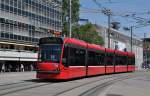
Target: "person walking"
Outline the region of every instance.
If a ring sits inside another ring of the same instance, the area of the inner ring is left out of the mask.
[[[1,72],[5,72],[5,64],[2,64],[2,68]]]
[[[24,72],[24,66],[25,65],[21,64],[21,72]]]

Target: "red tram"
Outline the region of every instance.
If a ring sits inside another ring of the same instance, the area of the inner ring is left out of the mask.
[[[132,53],[119,51],[101,47],[101,46],[93,44],[90,44],[83,41],[72,38],[68,38],[48,37],[44,37],[46,38],[41,38],[39,41],[39,60],[37,66],[37,78],[44,79],[66,79],[77,78],[81,77],[97,75],[102,74],[108,74],[124,72],[131,72],[135,70],[135,55]]]

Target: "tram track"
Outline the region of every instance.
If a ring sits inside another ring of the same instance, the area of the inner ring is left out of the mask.
[[[23,83],[26,81],[24,81],[20,82],[10,83],[0,84],[0,87],[5,86],[16,84]]]
[[[67,94],[71,93],[75,93],[72,91],[75,91],[77,88],[78,90],[83,89],[81,87],[87,86],[95,83],[95,84],[99,84],[95,86],[85,91],[80,93],[81,94],[75,95],[73,96],[94,96],[90,94],[94,93],[92,92],[96,92],[94,91],[97,90],[101,88],[101,89],[115,83],[115,82],[127,79],[133,77],[131,76],[122,76],[118,75],[120,76],[113,76],[105,78],[101,78],[97,80],[92,81],[79,85],[66,90],[60,91],[62,92],[57,93],[54,95],[52,96],[70,96]],[[111,80],[106,80],[109,79]],[[97,83],[99,82],[100,84]],[[104,83],[101,83],[102,82]]]
[[[79,85],[80,86],[75,86],[75,87],[65,90],[54,95],[54,96],[58,96],[72,90],[83,86],[89,84],[93,83],[94,82],[99,81],[97,80],[89,82]],[[102,80],[110,78],[109,76],[108,78],[105,78]]]
[[[23,80],[19,82],[8,83],[0,84],[0,87],[8,86],[21,84],[24,83],[29,83],[33,82],[31,83],[37,82],[35,83],[40,82],[42,81],[39,79],[32,79],[30,80]],[[1,90],[1,89],[0,88],[0,90]]]
[[[20,83],[7,84],[0,87],[0,91],[3,90],[5,90],[18,87],[31,85],[36,83],[32,82],[18,82]]]
[[[76,80],[78,81],[74,80],[72,81],[62,82],[57,84],[56,82],[54,85],[54,82],[32,81],[28,80],[30,81],[26,81],[15,83],[5,84],[0,86],[0,96],[9,95],[11,96],[11,94],[17,93],[21,91],[24,91],[32,89],[35,90],[34,88],[45,87],[50,88],[55,86],[56,90],[61,87],[62,87],[67,84],[68,85],[69,83],[69,85],[72,84],[72,85],[73,86],[69,86],[63,89],[58,92],[54,93],[53,91],[52,94],[54,94],[50,96],[69,96],[69,95],[63,95],[68,93],[74,91],[76,91],[78,89],[82,89],[82,87],[87,86],[89,86],[96,83],[98,85],[96,86],[95,86],[91,88],[92,87],[86,87],[89,89],[85,90],[82,90],[79,95],[73,95],[74,96],[91,96],[89,95],[82,95],[85,94],[89,94],[95,91],[96,90],[101,89],[99,90],[104,89],[100,87],[102,86],[103,87],[108,86],[112,84],[113,84],[113,82],[111,83],[107,83],[116,79],[117,80],[123,78],[132,78],[133,75],[131,73],[128,77],[128,74],[124,73],[126,74],[119,74],[111,75],[101,76],[97,78],[98,77],[86,78],[82,80]],[[72,83],[76,84],[74,86]],[[73,96],[71,94],[70,96]],[[47,85],[49,86],[46,86]]]
[[[17,83],[3,85],[3,87],[0,87],[0,96],[7,95],[8,94],[15,93],[20,91],[29,90],[33,88],[37,88],[43,86],[49,85],[53,83],[43,83],[29,82],[19,82]]]
[[[119,81],[120,81],[130,78],[128,77],[124,77],[126,78],[121,78],[117,79],[119,78],[109,81],[105,82],[94,87],[93,87],[90,89],[80,94],[79,96],[96,96],[107,87]],[[99,93],[96,93],[97,92]]]
[[[1,96],[9,94],[14,93],[21,91],[29,90],[33,88],[35,88],[42,87],[42,86],[54,84],[55,83],[43,83],[45,84],[41,83],[43,84],[39,83],[32,82],[28,82],[22,81],[24,82],[13,83],[0,85],[1,86],[0,89],[0,96]],[[72,90],[78,87],[80,86],[78,86],[76,87],[68,90],[66,91]],[[106,79],[110,78],[109,76],[108,78],[104,78]],[[85,85],[84,83],[83,85],[79,85],[81,86]],[[95,81],[90,81],[93,82]],[[68,83],[67,81],[66,83]]]

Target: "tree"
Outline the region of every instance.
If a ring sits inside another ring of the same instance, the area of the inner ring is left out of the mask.
[[[62,33],[68,36],[69,34],[69,9],[70,11],[69,6],[69,1],[71,0],[62,0],[63,4],[62,5],[62,16],[63,14],[62,19],[62,24],[63,22],[62,26],[63,25],[62,29]],[[79,19],[79,6],[80,8],[79,0],[72,0],[72,25],[75,26],[76,26]]]
[[[88,23],[84,25],[82,25],[78,27],[77,26],[73,28],[73,37],[75,38],[79,38],[77,39],[83,40],[89,43],[95,43],[93,44],[103,45],[104,44],[104,40],[103,39],[98,33],[95,26],[93,24],[89,23]]]
[[[78,26],[79,16],[79,6],[80,8],[79,0],[72,0],[72,37],[80,39],[90,43],[94,43],[99,45],[103,45],[104,43],[103,38],[97,34],[99,33],[97,32],[95,27],[91,23],[85,24],[87,25]],[[70,12],[69,7],[69,3],[70,3],[69,1],[71,0],[62,0],[63,4],[62,5],[62,16],[63,14],[62,19],[63,26],[62,29],[62,33],[66,35],[67,36],[69,36],[69,10]]]

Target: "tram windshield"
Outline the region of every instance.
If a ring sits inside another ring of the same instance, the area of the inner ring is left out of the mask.
[[[40,45],[40,55],[39,60],[43,62],[44,61],[46,61],[58,63],[60,62],[60,58],[62,49],[62,44],[44,44]]]

